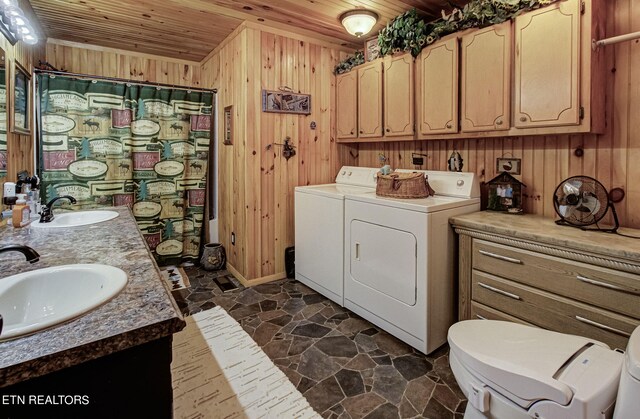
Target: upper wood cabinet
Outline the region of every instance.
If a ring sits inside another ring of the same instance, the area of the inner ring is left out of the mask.
[[[336,76],[336,137],[340,139],[357,138],[358,134],[357,120],[358,116],[357,111],[357,90],[358,81],[357,72],[349,72]]]
[[[458,132],[458,67],[459,45],[457,36],[433,44],[422,51],[418,58],[418,94],[417,109],[418,129],[420,134],[427,135]]]
[[[423,49],[413,65],[409,54],[386,57],[357,67],[357,92],[350,86],[350,93],[338,91],[337,137],[345,141],[357,139],[350,133],[355,123],[358,140],[372,141],[426,139],[458,139],[511,136],[603,133],[605,128],[605,97],[607,61],[604,48],[592,49],[592,40],[606,38],[606,0],[565,0],[519,15],[513,20],[489,27],[452,34]],[[339,76],[338,85],[353,86],[354,68],[348,82]],[[357,99],[357,122],[353,120],[353,102]]]
[[[383,133],[382,112],[382,60],[375,60],[370,63],[359,67],[357,71],[358,83],[358,126],[359,138],[382,137]]]
[[[383,61],[384,75],[383,91],[384,105],[384,136],[388,137],[414,135],[414,60],[410,53],[405,54],[385,57]]]
[[[464,35],[461,39],[461,74],[460,78],[461,98],[460,102],[461,118],[461,128],[462,132],[505,130],[510,129],[510,101],[512,33],[511,22],[507,22],[482,29]]]
[[[518,16],[515,20],[515,71],[514,86],[515,92],[514,115],[514,125],[519,128],[571,125],[580,124],[580,74],[581,0],[567,0]]]

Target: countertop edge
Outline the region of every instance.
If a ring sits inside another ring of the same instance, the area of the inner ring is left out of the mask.
[[[112,336],[63,351],[47,355],[18,364],[4,370],[0,376],[0,388],[6,387],[27,380],[71,367],[149,342],[158,339],[168,336],[180,331],[186,327],[186,320],[176,317],[151,325],[121,334]],[[154,337],[149,340],[149,336]]]
[[[478,219],[478,213],[450,217],[449,222],[454,228],[471,230],[491,234],[505,235],[514,240],[530,241],[551,247],[555,247],[574,252],[588,252],[595,255],[609,257],[624,262],[637,265],[640,258],[640,253],[628,248],[622,250],[609,247],[607,245],[594,242],[598,237],[608,238],[613,237],[611,233],[585,231],[569,226],[557,226],[553,218],[530,214],[524,216],[541,222],[542,227],[548,224],[549,228],[573,229],[568,231],[572,233],[585,234],[588,240],[577,240],[570,237],[564,237],[547,232],[543,233],[516,229],[509,225],[497,225],[491,222],[484,222]],[[522,217],[519,215],[509,215],[498,213],[483,211],[481,213],[493,218],[504,217]],[[640,236],[640,231],[634,229],[620,228],[622,233]],[[616,236],[621,240],[631,240],[631,243],[640,242],[623,236]],[[603,236],[590,236],[595,234]]]

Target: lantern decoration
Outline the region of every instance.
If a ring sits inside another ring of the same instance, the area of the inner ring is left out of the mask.
[[[527,186],[507,172],[502,172],[487,183],[487,209],[495,211],[506,211],[510,213],[518,214],[522,213],[522,189]]]

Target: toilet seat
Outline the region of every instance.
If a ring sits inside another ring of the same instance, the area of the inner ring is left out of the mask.
[[[563,382],[560,377],[563,366],[584,348],[599,346],[606,350],[610,349],[604,344],[588,338],[563,334],[510,322],[487,320],[470,320],[454,324],[449,330],[448,339],[453,356],[481,381],[498,391],[523,408],[528,409],[536,401],[547,400],[565,406],[572,401],[576,388],[572,382]]]

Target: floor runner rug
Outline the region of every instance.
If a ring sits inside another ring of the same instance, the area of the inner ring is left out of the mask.
[[[174,399],[174,418],[224,418],[228,419],[241,418],[320,418],[286,376],[268,357],[257,344],[225,310],[218,306],[186,318],[187,325],[184,330],[174,335],[173,348],[172,376]]]

